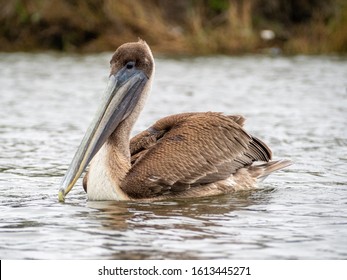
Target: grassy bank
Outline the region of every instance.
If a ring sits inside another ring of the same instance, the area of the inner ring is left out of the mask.
[[[193,54],[261,52],[265,49],[281,50],[286,53],[326,53],[347,51],[347,6],[344,0],[174,0],[148,0],[144,1],[130,0],[115,1],[115,0],[16,0],[10,1],[0,0],[0,51],[27,51],[51,49],[65,51],[92,52],[113,50],[122,43],[135,40],[140,37],[146,40],[156,52],[172,54]]]

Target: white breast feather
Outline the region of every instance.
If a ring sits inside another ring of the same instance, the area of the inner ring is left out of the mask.
[[[91,200],[124,200],[125,198],[121,195],[116,192],[117,186],[114,185],[115,183],[111,181],[108,174],[107,163],[107,146],[105,143],[101,148],[95,156],[91,162],[91,163],[88,175],[87,189],[88,199]]]

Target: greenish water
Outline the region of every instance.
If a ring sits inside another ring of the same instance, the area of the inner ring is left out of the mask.
[[[347,259],[347,131],[347,59],[338,57],[276,57],[260,56],[185,58],[179,59],[157,58],[156,76],[151,96],[135,128],[134,133],[144,129],[163,116],[186,111],[218,111],[230,114],[243,114],[247,119],[246,130],[268,143],[276,157],[294,160],[294,165],[267,178],[259,190],[202,199],[163,201],[152,203],[118,202],[88,202],[79,181],[68,197],[65,204],[57,203],[57,195],[60,181],[96,109],[100,94],[104,91],[108,75],[110,54],[78,56],[50,54],[19,54],[0,54],[0,259],[252,259]]]

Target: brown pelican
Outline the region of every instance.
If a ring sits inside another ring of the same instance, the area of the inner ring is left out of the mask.
[[[130,140],[131,130],[141,111],[151,87],[155,69],[152,53],[146,42],[140,40],[137,42],[124,44],[117,49],[110,62],[111,68],[108,84],[103,101],[92,123],[86,133],[68,169],[59,192],[59,200],[62,201],[90,162],[89,170],[83,180],[83,184],[90,200],[154,200],[181,197],[186,198],[222,194],[255,187],[258,180],[264,178],[272,172],[290,165],[289,160],[271,161],[271,151],[262,141],[243,130],[244,117],[236,115],[232,116],[214,112],[194,113],[185,113],[169,116],[159,120],[153,125]]]

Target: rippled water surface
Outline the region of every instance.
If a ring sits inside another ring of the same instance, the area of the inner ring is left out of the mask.
[[[295,161],[294,165],[267,178],[258,190],[201,199],[164,201],[151,203],[121,202],[88,202],[79,181],[63,204],[57,202],[57,195],[60,181],[94,113],[107,81],[109,54],[79,56],[46,54],[0,54],[0,258],[25,259],[219,259],[347,259],[347,59],[338,57],[271,57],[263,56],[184,58],[179,59],[157,58],[156,76],[152,92],[145,109],[136,125],[134,133],[144,129],[163,116],[186,111],[220,111],[229,114],[242,114],[247,118],[246,127],[247,131],[264,140],[272,148],[275,158],[287,158]]]

